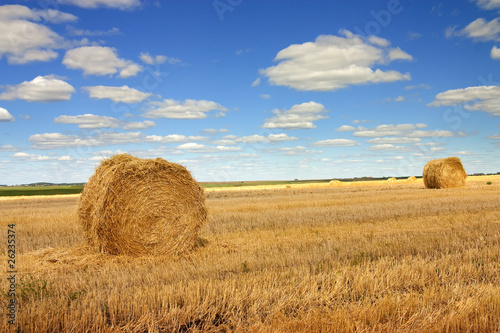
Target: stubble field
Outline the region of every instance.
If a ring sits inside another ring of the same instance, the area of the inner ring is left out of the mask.
[[[0,304],[3,314],[9,301],[5,276],[7,260],[7,224],[15,224],[17,277],[16,294],[18,308],[15,326],[7,324],[7,316],[2,316],[0,325],[14,332],[183,332],[192,331],[283,332],[350,331],[449,332],[499,332],[500,326],[500,177],[470,177],[465,188],[442,190],[424,190],[422,183],[300,187],[206,191],[210,219],[202,231],[197,249],[186,257],[129,257],[90,253],[83,244],[83,235],[76,217],[77,196],[41,197],[0,200],[0,223],[3,242],[0,248],[3,265]]]

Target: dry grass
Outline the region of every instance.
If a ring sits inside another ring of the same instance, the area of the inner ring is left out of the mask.
[[[500,329],[500,177],[487,178],[494,183],[487,186],[485,178],[470,178],[465,188],[436,191],[425,190],[422,183],[384,183],[378,186],[355,186],[298,188],[243,191],[221,191],[208,193],[209,221],[202,230],[198,248],[189,255],[181,257],[137,257],[90,254],[80,245],[84,240],[76,219],[76,198],[46,198],[1,201],[0,218],[3,235],[8,223],[17,223],[19,280],[17,285],[20,307],[17,316],[18,331],[55,332],[162,332],[208,331],[267,332],[371,331],[430,332],[494,332]],[[4,309],[9,299],[2,295],[0,305]],[[2,246],[0,253],[5,254],[6,246]]]
[[[160,255],[171,254],[179,254],[194,249],[201,227],[207,220],[204,191],[185,167],[160,158],[152,159],[140,159],[127,154],[119,154],[103,161],[89,180],[81,195],[78,206],[79,220],[83,227],[89,247],[96,251],[114,254],[127,254],[131,255],[150,254]]]

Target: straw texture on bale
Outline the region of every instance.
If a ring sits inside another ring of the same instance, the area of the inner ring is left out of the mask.
[[[448,158],[432,160],[426,164],[423,170],[423,181],[426,188],[447,188],[464,187],[467,175],[460,159],[456,157],[448,157]]]
[[[398,180],[394,177],[390,177],[392,178],[388,178],[387,181],[387,182],[392,183],[394,183]]]
[[[163,255],[175,255],[189,251],[195,246],[199,232],[207,217],[204,192],[185,167],[160,158],[152,159],[140,159],[127,154],[120,154],[103,161],[89,180],[81,195],[78,206],[78,217],[83,226],[88,244],[95,250],[106,253],[136,255],[144,254]]]

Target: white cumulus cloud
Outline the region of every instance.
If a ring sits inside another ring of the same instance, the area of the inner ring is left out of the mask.
[[[113,128],[122,128],[126,130],[133,130],[144,129],[152,127],[156,125],[153,121],[136,122],[126,121],[122,121],[118,119],[112,117],[95,115],[91,114],[84,114],[75,116],[62,115],[54,119],[54,123],[71,124],[76,124],[79,128],[86,129]]]
[[[500,0],[474,0],[475,3],[482,9],[487,10],[491,10],[500,8]]]
[[[145,112],[144,116],[148,118],[162,118],[185,119],[203,119],[207,117],[207,113],[211,111],[226,111],[227,109],[221,105],[213,101],[188,99],[183,102],[170,99],[166,99],[159,102],[151,102],[152,107]]]
[[[463,103],[469,103],[463,107],[469,111],[482,111],[490,113],[495,116],[500,116],[500,86],[477,86],[475,87],[469,87],[461,89],[454,89],[443,92],[436,95],[435,100],[427,105],[436,107],[443,106],[452,106],[459,105]]]
[[[310,144],[310,146],[321,147],[338,147],[357,146],[361,144],[355,140],[343,139],[328,139],[326,140],[321,140]]]
[[[30,102],[46,102],[67,101],[71,99],[71,94],[75,92],[75,90],[71,85],[64,81],[59,79],[52,75],[46,76],[39,76],[30,81],[25,81],[17,85],[11,86],[6,86],[5,91],[0,94],[0,99],[5,100],[10,100],[21,99]]]
[[[59,156],[61,157],[53,156],[48,156],[31,154],[23,152],[19,152],[12,155],[10,156],[18,160],[23,161],[35,162],[56,161],[71,161],[75,159],[70,156]]]
[[[387,64],[394,60],[412,60],[411,56],[398,48],[389,48],[390,42],[379,37],[369,37],[367,41],[347,30],[340,30],[340,36],[328,35],[321,35],[313,42],[291,45],[278,53],[274,61],[280,62],[275,66],[260,70],[260,74],[269,78],[269,82],[273,85],[287,86],[297,90],[318,91],[329,91],[344,88],[350,85],[390,82],[410,79],[410,73],[405,74],[392,70],[382,71],[378,66]]]
[[[101,86],[93,86],[83,87],[84,90],[86,90],[91,98],[100,99],[109,99],[116,103],[120,102],[127,103],[139,103],[153,94],[151,93],[145,93],[133,88],[131,88],[126,85],[120,87],[106,86]]]
[[[416,137],[412,138],[406,137],[388,137],[384,138],[376,138],[365,141],[368,143],[375,144],[401,144],[418,143],[422,141],[420,138]]]
[[[143,70],[143,67],[129,60],[122,59],[118,57],[115,48],[99,46],[82,46],[84,47],[75,48],[67,51],[63,59],[63,63],[67,68],[74,69],[82,69],[85,75],[112,75],[119,72],[119,77],[125,78],[137,75],[137,73]]]
[[[402,146],[397,146],[393,144],[377,144],[367,148],[367,150],[376,151],[400,151],[404,149],[406,147]]]
[[[492,59],[499,60],[500,58],[500,49],[495,46],[493,46],[491,50],[490,55]]]
[[[305,147],[301,146],[298,146],[294,147],[290,147],[278,148],[277,150],[288,156],[298,156],[308,154],[320,154],[323,152],[321,151],[313,150],[309,150]]]
[[[280,109],[272,110],[275,116],[266,120],[262,127],[267,128],[294,129],[309,129],[316,128],[314,121],[327,118],[324,114],[326,110],[322,104],[321,104],[312,101],[292,106],[289,110],[278,110]]]
[[[343,132],[351,131],[355,131],[355,128],[353,126],[347,125],[343,125],[338,128],[334,130],[336,131]]]
[[[239,151],[243,150],[239,147],[214,146],[209,146],[197,143],[186,143],[181,145],[180,145],[176,148],[183,150],[185,150],[191,153],[205,153],[226,152],[232,152]]]
[[[483,18],[478,18],[470,23],[463,29],[457,32],[453,29],[449,28],[448,32],[448,36],[465,36],[468,38],[478,41],[487,41],[500,40],[500,18],[495,18],[488,22]]]
[[[421,130],[419,129],[424,128],[428,125],[419,123],[415,125],[412,124],[380,125],[372,129],[360,128],[352,134],[357,137],[373,137],[373,138],[389,136],[400,137],[414,138],[433,137],[451,137],[455,136],[452,132],[444,130]],[[400,141],[404,139],[399,138]],[[398,140],[397,138],[392,140]]]
[[[5,109],[0,107],[0,122],[11,122],[15,120],[15,118]]]
[[[66,42],[61,36],[46,26],[36,22],[42,20],[53,23],[57,23],[68,22],[78,20],[73,14],[64,13],[54,9],[41,10],[33,9],[20,5],[5,5],[0,7],[0,57],[5,56],[10,64],[24,64],[35,61],[50,61],[54,59],[59,55],[53,50],[65,47]]]
[[[153,57],[149,53],[145,52],[140,54],[139,57],[143,63],[150,65],[162,64],[166,62],[170,64],[176,64],[181,63],[181,60],[176,58],[170,57],[163,55],[157,55]]]

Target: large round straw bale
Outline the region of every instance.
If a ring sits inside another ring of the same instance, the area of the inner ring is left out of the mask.
[[[107,253],[135,255],[144,254],[167,255],[178,254],[191,250],[195,245],[201,227],[207,219],[204,191],[185,167],[160,158],[152,159],[140,159],[127,154],[120,154],[103,161],[98,167],[87,183],[81,195],[78,206],[78,217],[84,229],[89,245],[96,250]]]
[[[338,180],[332,180],[329,182],[329,186],[342,186],[342,182]]]
[[[394,183],[398,180],[394,177],[390,177],[392,178],[388,178],[387,181],[389,183]]]
[[[448,158],[432,160],[426,164],[423,170],[423,181],[426,188],[448,188],[461,187],[465,185],[465,180],[467,176],[460,159],[456,157],[448,157]]]

